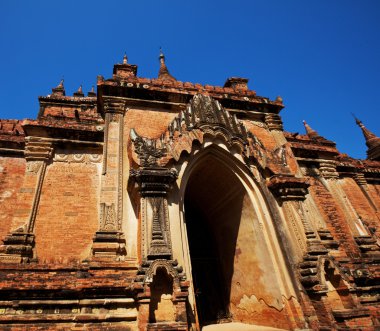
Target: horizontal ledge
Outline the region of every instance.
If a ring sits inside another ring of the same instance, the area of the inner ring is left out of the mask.
[[[14,305],[18,306],[41,305],[77,305],[81,306],[94,305],[104,305],[120,303],[129,304],[134,303],[134,298],[108,298],[106,299],[93,299],[71,300],[21,300],[12,302],[8,301]],[[0,301],[0,305],[6,305],[7,301]]]
[[[52,142],[52,143],[57,142],[63,142],[79,144],[88,144],[92,145],[103,146],[103,142],[89,141],[78,140],[61,138],[53,138],[41,137],[37,137],[33,136],[33,138],[37,138],[41,140],[41,141]]]
[[[133,321],[137,319],[137,311],[128,313],[111,315],[113,314],[61,314],[30,314],[10,315],[0,314],[0,324],[23,323],[28,323],[28,324],[36,322],[43,323],[47,323],[56,322],[60,323],[65,322],[93,322],[116,321]]]

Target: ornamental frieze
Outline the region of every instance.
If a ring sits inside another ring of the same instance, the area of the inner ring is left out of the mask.
[[[53,161],[57,162],[78,163],[101,163],[102,161],[102,155],[100,154],[92,154],[76,153],[72,154],[62,153],[55,153],[54,156]]]

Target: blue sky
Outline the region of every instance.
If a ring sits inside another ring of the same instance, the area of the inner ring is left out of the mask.
[[[322,135],[336,142],[340,151],[354,157],[365,158],[366,147],[361,132],[354,122],[350,113],[355,113],[371,131],[380,136],[379,118],[380,74],[380,0],[268,0],[156,1],[35,1],[1,0],[0,5],[0,95],[1,99],[0,118],[35,118],[38,111],[38,95],[48,95],[63,76],[67,94],[72,94],[81,83],[86,92],[95,84],[98,73],[111,78],[113,64],[121,61],[125,51],[131,64],[138,64],[138,76],[152,78],[157,76],[159,46],[163,48],[171,74],[179,80],[205,84],[223,85],[227,77],[235,76],[249,78],[249,87],[260,95],[272,98],[282,95],[286,107],[281,114],[287,131],[304,133],[303,118]]]

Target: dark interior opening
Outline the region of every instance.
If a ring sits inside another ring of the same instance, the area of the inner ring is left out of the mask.
[[[194,289],[198,316],[201,326],[219,322],[231,318],[229,309],[231,289],[231,284],[234,268],[234,261],[236,245],[241,216],[245,190],[233,172],[215,159],[210,157],[193,171],[188,182],[185,193],[185,216],[189,245]]]

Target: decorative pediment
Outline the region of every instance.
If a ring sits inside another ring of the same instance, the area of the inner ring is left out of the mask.
[[[236,116],[231,114],[221,106],[219,102],[209,96],[198,94],[193,97],[186,110],[182,111],[179,117],[186,125],[187,129],[205,127],[224,128],[232,136],[238,137],[243,139],[247,138],[247,131],[243,124],[237,120]]]
[[[244,124],[222,107],[218,101],[209,96],[201,94],[196,94],[184,110],[172,120],[167,129],[158,139],[150,139],[139,136],[135,130],[131,129],[131,138],[134,144],[134,152],[139,160],[139,165],[145,167],[161,165],[165,165],[170,159],[179,160],[180,156],[184,151],[191,152],[193,142],[197,141],[202,144],[206,135],[212,137],[221,139],[230,148],[234,147],[246,158],[253,157],[258,160],[264,169],[266,164],[265,155],[265,150],[261,142],[250,132],[246,128]]]

